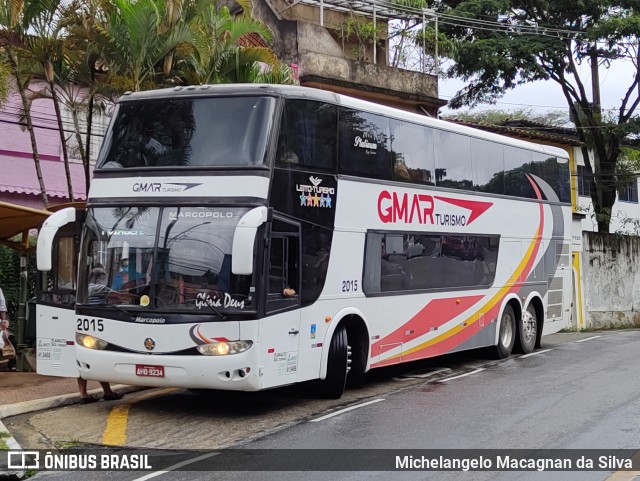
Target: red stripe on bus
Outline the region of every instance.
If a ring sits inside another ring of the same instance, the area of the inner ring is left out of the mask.
[[[483,295],[460,297],[432,300],[427,305],[405,324],[380,340],[376,341],[372,346],[372,355],[376,355],[381,354],[395,347],[400,342],[407,342],[417,338],[429,332],[434,328],[437,328],[464,312],[482,299]],[[405,333],[411,330],[415,331],[409,335]]]
[[[538,227],[532,239],[531,245],[533,248],[531,253],[526,259],[526,264],[512,286],[499,299],[495,299],[492,305],[487,304],[479,309],[468,319],[473,319],[464,329],[433,344],[425,345],[424,349],[419,349],[405,355],[401,354],[394,355],[387,359],[379,359],[379,363],[372,363],[371,367],[385,366],[401,362],[432,357],[450,352],[484,328],[478,324],[478,314],[482,313],[486,317],[490,318],[497,315],[505,297],[512,293],[516,293],[522,288],[523,283],[531,272],[540,247],[544,226],[544,206],[539,203],[539,212],[540,218]],[[533,181],[529,179],[538,198],[542,199],[540,191]],[[372,351],[372,356],[379,355]],[[484,327],[485,328],[491,323],[487,323]]]

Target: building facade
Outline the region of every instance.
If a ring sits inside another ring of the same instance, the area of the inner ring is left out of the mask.
[[[0,201],[40,209],[44,207],[32,152],[31,140],[23,115],[22,101],[18,92],[14,88],[8,99],[0,108]],[[61,141],[53,103],[50,99],[37,99],[32,102],[31,111],[43,180],[50,205],[54,205],[69,202],[69,193],[63,158]],[[61,107],[65,140],[69,153],[70,169],[74,200],[81,201],[86,199],[85,173],[80,154],[79,146],[70,109],[63,103]],[[104,135],[108,118],[99,112],[94,114],[91,147],[91,158],[94,163]],[[86,135],[86,115],[82,114],[79,120],[83,143]],[[43,83],[34,83],[30,89],[34,91],[46,91],[47,85]],[[78,90],[78,98],[82,98],[82,92]]]

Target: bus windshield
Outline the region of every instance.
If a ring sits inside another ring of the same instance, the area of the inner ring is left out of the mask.
[[[231,250],[235,227],[248,208],[214,208],[190,207],[159,207],[95,208],[89,210],[84,234],[80,278],[79,303],[86,305],[126,305],[147,310],[212,312],[223,311],[251,312],[255,309],[253,276],[236,276],[231,273]]]
[[[233,167],[264,165],[268,141],[273,122],[276,99],[271,97],[220,97],[216,98],[200,98],[141,100],[120,103],[116,112],[114,121],[106,137],[96,169],[160,167]]]

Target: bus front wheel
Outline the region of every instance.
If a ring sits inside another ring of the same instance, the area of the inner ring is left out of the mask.
[[[506,305],[500,323],[499,329],[498,342],[494,349],[495,349],[495,356],[499,359],[507,358],[511,353],[515,342],[516,328],[515,316],[514,311],[511,305]]]
[[[321,389],[323,397],[337,399],[341,397],[344,392],[349,365],[349,349],[347,331],[344,326],[338,326],[333,335],[329,349],[328,359],[327,374],[325,379],[321,384]]]

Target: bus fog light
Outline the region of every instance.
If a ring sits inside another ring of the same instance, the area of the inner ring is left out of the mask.
[[[214,342],[198,346],[197,348],[200,353],[204,355],[222,356],[241,353],[249,349],[253,345],[252,341],[246,341],[242,340],[240,341],[228,341]]]
[[[108,346],[107,342],[98,338],[88,335],[84,334],[76,333],[76,344],[77,344],[88,349],[99,350],[104,350]]]

